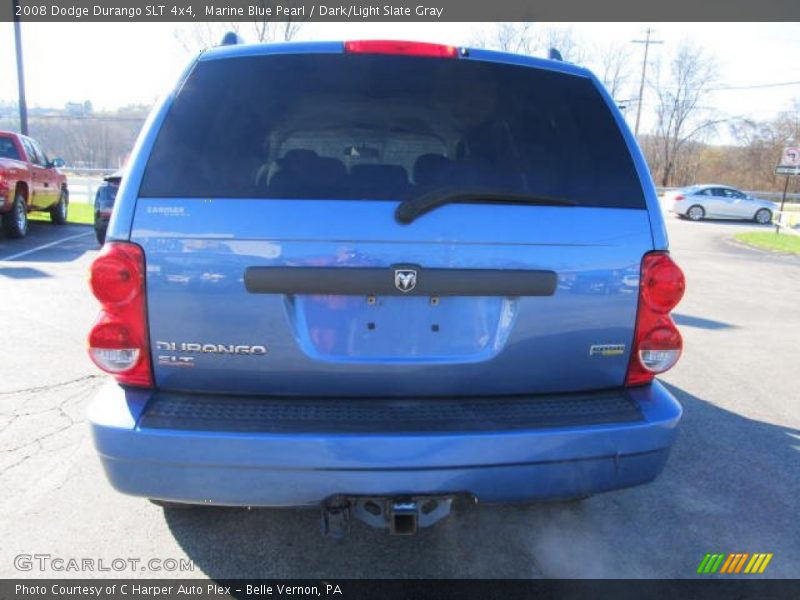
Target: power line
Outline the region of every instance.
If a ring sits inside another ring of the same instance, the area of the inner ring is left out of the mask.
[[[724,86],[708,88],[709,91],[739,90],[755,89],[759,89],[800,85],[800,81],[791,81],[787,82],[783,82],[759,84],[732,86]]]
[[[640,120],[642,102],[648,57],[649,46],[652,44],[662,44],[663,41],[652,40],[651,37],[653,31],[649,26],[646,30],[646,40],[632,40],[632,43],[643,44],[645,46],[639,93],[637,105],[637,110],[634,135],[638,135]]]

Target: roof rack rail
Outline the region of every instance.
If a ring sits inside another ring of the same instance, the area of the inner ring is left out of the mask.
[[[243,40],[237,32],[233,31],[228,31],[223,37],[220,44],[222,46],[242,44]]]
[[[563,62],[563,58],[559,50],[555,48],[551,47],[548,52],[548,57],[549,59]]]

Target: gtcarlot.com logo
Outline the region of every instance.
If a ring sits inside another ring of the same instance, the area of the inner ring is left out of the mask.
[[[20,554],[14,557],[14,566],[18,571],[61,572],[177,572],[194,571],[194,565],[192,559],[156,558],[145,559],[129,557],[104,558],[82,557],[61,557],[48,554]]]
[[[730,553],[726,554],[722,553],[715,554],[707,553],[697,568],[697,574],[762,574],[773,557],[773,553]]]

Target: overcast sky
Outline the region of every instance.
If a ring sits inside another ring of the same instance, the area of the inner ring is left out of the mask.
[[[63,107],[66,102],[91,100],[96,109],[113,108],[126,104],[150,103],[168,88],[191,56],[176,39],[176,29],[192,25],[161,23],[73,23],[23,23],[27,98],[30,106]],[[657,31],[654,37],[666,43],[651,47],[651,59],[667,59],[670,52],[685,38],[701,44],[719,63],[721,85],[739,87],[791,82],[795,84],[763,88],[716,91],[708,97],[708,104],[726,116],[745,116],[763,120],[793,107],[792,100],[800,98],[800,70],[797,66],[800,55],[800,23],[765,24],[751,23],[576,23],[556,25],[571,29],[573,35],[589,47],[599,48],[616,41],[626,43],[641,36],[648,24]],[[468,45],[480,31],[492,28],[492,23],[351,23],[347,24],[305,24],[299,39],[359,39],[370,38],[411,39]],[[16,100],[13,28],[12,23],[0,23],[0,82],[0,101]],[[637,82],[641,65],[642,46],[630,44],[632,79]],[[648,110],[653,104],[645,95],[643,131],[653,122]],[[629,97],[636,98],[636,85],[632,85]]]

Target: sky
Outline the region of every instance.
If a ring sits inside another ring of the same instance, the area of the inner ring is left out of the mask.
[[[91,101],[95,109],[111,109],[128,104],[151,103],[169,88],[192,56],[177,39],[177,30],[192,25],[171,23],[22,23],[27,97],[29,107],[62,107],[68,102]],[[800,53],[800,23],[569,23],[541,25],[565,28],[588,47],[601,48],[611,43],[641,39],[645,28],[651,25],[655,30],[654,37],[665,43],[651,48],[651,65],[660,60],[665,61],[684,38],[700,45],[719,63],[720,85],[736,88],[790,82],[795,84],[763,88],[719,90],[709,95],[708,104],[724,116],[768,119],[782,111],[800,108],[793,105],[793,99],[800,99],[800,69],[796,60]],[[406,39],[466,45],[494,25],[486,23],[311,23],[303,26],[297,39],[339,40],[344,39]],[[16,101],[13,23],[0,23],[0,80],[8,84],[0,87],[0,101]],[[643,46],[630,43],[631,90],[627,97],[636,98]],[[643,132],[653,125],[652,98],[648,99],[646,92],[643,107]]]

